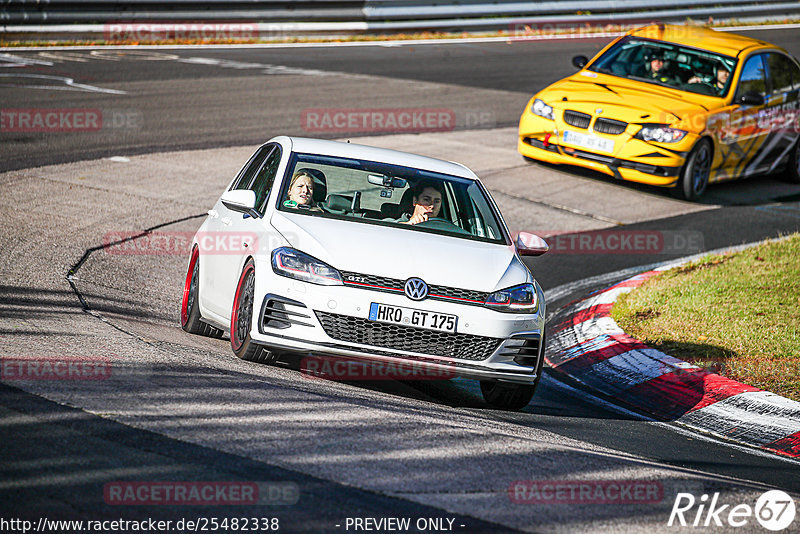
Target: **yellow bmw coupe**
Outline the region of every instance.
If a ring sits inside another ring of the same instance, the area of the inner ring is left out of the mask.
[[[710,183],[782,171],[790,181],[800,182],[800,64],[782,48],[755,39],[693,26],[657,24],[633,30],[611,42],[591,60],[581,55],[572,59],[579,72],[553,84],[536,94],[529,102],[520,119],[518,149],[524,157],[556,164],[571,164],[590,168],[621,179],[674,188],[687,200],[695,200],[703,194]]]

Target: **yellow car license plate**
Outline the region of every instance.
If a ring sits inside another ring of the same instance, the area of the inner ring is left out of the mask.
[[[612,153],[614,149],[614,141],[590,135],[569,131],[564,131],[563,138],[564,142],[569,144],[576,145],[589,150],[593,150],[608,153]]]

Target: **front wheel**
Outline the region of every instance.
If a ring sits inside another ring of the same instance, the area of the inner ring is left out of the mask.
[[[797,139],[789,157],[788,165],[783,174],[785,180],[791,183],[800,183],[800,139]]]
[[[487,404],[494,408],[505,410],[519,410],[528,405],[534,394],[536,385],[507,384],[494,381],[481,381],[480,384],[482,394]]]
[[[700,198],[705,191],[708,185],[712,161],[712,150],[711,143],[706,139],[700,139],[691,152],[681,172],[681,178],[678,187],[683,198],[689,201],[694,201]]]
[[[261,346],[254,343],[250,335],[252,325],[255,294],[255,268],[253,260],[248,260],[244,267],[237,286],[234,298],[231,319],[230,339],[233,352],[239,358],[260,363],[264,363],[271,360],[271,354]]]

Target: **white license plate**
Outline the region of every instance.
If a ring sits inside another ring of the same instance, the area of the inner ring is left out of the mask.
[[[394,324],[447,332],[455,332],[458,319],[456,315],[438,313],[376,303],[371,303],[369,320],[378,322]]]
[[[614,149],[614,141],[590,135],[569,131],[564,131],[563,138],[564,142],[582,147],[591,150],[601,151],[608,153],[612,153]]]

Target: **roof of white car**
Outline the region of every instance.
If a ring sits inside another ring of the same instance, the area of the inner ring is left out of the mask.
[[[272,140],[274,141],[291,142],[292,151],[297,152],[367,160],[387,163],[468,178],[477,178],[477,176],[466,167],[460,164],[405,152],[352,143],[297,137],[280,137]]]

